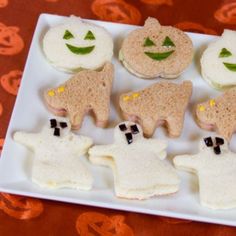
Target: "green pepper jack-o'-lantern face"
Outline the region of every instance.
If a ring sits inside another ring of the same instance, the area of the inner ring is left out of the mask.
[[[215,39],[210,42],[206,49],[203,53],[201,59],[201,69],[202,77],[212,86],[217,89],[223,90],[232,87],[236,85],[236,31],[230,30],[224,30],[222,36]]]
[[[111,60],[113,53],[113,43],[112,38],[107,31],[103,28],[99,26],[89,23],[83,21],[79,18],[75,17],[70,17],[64,24],[53,27],[45,34],[43,41],[43,49],[45,54],[47,58],[52,64],[60,69],[72,72],[78,71],[82,69],[98,69],[102,67],[104,63]]]
[[[181,74],[186,67],[190,64],[193,56],[193,46],[190,38],[182,31],[176,28],[169,26],[161,26],[157,19],[153,18],[148,18],[145,22],[144,27],[135,30],[128,34],[128,35],[123,42],[120,52],[120,59],[126,68],[131,72],[140,77],[148,79],[158,77],[158,76],[166,78],[174,78]]]
[[[151,52],[145,51],[144,53],[149,57],[154,60],[160,61],[165,59],[169,57],[175,50],[172,49],[172,50],[164,52]],[[162,46],[165,47],[170,48],[175,47],[175,45],[172,41],[167,35],[164,40]],[[145,40],[144,45],[142,46],[147,47],[156,46],[156,45],[148,36]]]
[[[233,56],[231,52],[227,49],[226,48],[222,48],[220,53],[219,54],[219,58],[226,58],[231,57]],[[233,72],[236,72],[236,63],[232,63],[226,62],[223,61],[224,66],[229,70]]]
[[[95,47],[95,45],[84,47],[80,47],[72,45],[68,43],[66,43],[67,48],[73,53],[79,55],[83,55],[91,53],[93,51]],[[66,30],[64,34],[63,39],[67,40],[71,40],[69,39],[74,38],[74,36],[69,30]],[[89,30],[84,38],[84,40],[94,40],[96,39],[92,32],[92,31]]]

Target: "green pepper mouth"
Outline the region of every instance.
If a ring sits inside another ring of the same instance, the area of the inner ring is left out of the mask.
[[[223,64],[227,69],[231,71],[236,72],[236,63],[233,63],[223,62]]]
[[[95,47],[95,45],[90,46],[86,47],[79,47],[69,44],[66,43],[67,48],[73,53],[79,55],[83,55],[91,53],[94,49]]]
[[[170,50],[172,51],[162,52],[145,52],[145,56],[146,55],[152,59],[155,60],[160,61],[166,59],[176,51],[174,50]]]

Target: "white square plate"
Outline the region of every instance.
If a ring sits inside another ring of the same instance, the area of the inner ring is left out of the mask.
[[[113,187],[113,178],[111,170],[103,167],[93,166],[84,158],[84,160],[91,170],[94,176],[95,181],[92,190],[87,192],[68,189],[52,190],[42,189],[30,181],[30,168],[33,155],[24,147],[16,143],[12,139],[12,135],[16,130],[33,131],[39,131],[45,122],[47,122],[51,115],[43,104],[42,95],[42,91],[47,88],[56,86],[68,79],[71,75],[56,70],[45,60],[41,47],[42,38],[46,31],[52,26],[61,23],[66,18],[59,16],[42,14],[39,19],[34,35],[29,53],[20,88],[7,133],[0,163],[0,191],[41,198],[88,205],[166,216],[223,224],[232,225],[236,226],[236,209],[230,210],[218,210],[216,211],[201,207],[199,201],[198,182],[196,177],[188,173],[180,172],[181,182],[180,189],[178,193],[167,196],[157,197],[143,201],[119,199],[114,196]],[[169,161],[175,154],[194,153],[198,151],[198,143],[199,139],[212,134],[198,128],[194,121],[192,113],[193,105],[199,102],[220,94],[208,86],[201,78],[199,64],[199,59],[202,52],[208,43],[212,41],[216,37],[206,35],[189,33],[194,45],[195,51],[194,61],[182,75],[183,76],[173,81],[178,83],[184,80],[192,80],[194,87],[193,94],[189,108],[186,113],[184,127],[181,137],[177,139],[171,139],[167,138],[165,130],[161,128],[157,129],[154,136],[168,140],[169,144],[168,151]],[[100,144],[111,143],[113,138],[113,127],[121,120],[117,112],[119,110],[117,102],[120,94],[125,91],[140,89],[161,80],[159,79],[148,81],[139,79],[129,73],[122,66],[117,58],[118,53],[122,40],[128,32],[136,28],[135,26],[95,21],[91,21],[97,24],[103,26],[112,34],[115,44],[115,54],[113,60],[115,65],[116,73],[111,100],[111,106],[110,127],[106,129],[96,128],[91,118],[86,117],[79,133],[93,137],[95,144]],[[231,150],[236,151],[236,136],[234,135],[231,145]],[[224,194],[223,188],[221,193]]]

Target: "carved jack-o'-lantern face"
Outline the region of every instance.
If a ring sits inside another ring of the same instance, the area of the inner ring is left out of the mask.
[[[4,90],[13,95],[17,95],[18,89],[20,85],[22,75],[22,71],[16,70],[12,70],[14,71],[11,71],[7,74],[3,75],[0,79],[1,84],[4,89]]]
[[[8,0],[0,0],[0,8],[6,7],[8,4]]]
[[[159,5],[167,5],[172,6],[173,4],[173,0],[142,0],[140,1],[146,4]]]
[[[25,220],[34,218],[39,216],[43,211],[43,205],[41,201],[37,199],[34,199],[20,196],[12,195],[5,193],[0,193],[0,209],[4,211],[8,215],[17,219]]]
[[[99,17],[99,19],[103,20],[116,22],[130,24],[137,24],[139,23],[141,19],[141,15],[138,9],[124,1],[125,0],[95,0],[92,4],[92,10],[95,15]]]
[[[3,107],[1,103],[0,104],[0,117],[2,115],[3,111]]]
[[[145,24],[143,28],[132,31],[124,40],[120,53],[120,59],[128,70],[140,77],[149,78],[154,78],[159,76],[167,78],[175,78],[190,64],[193,54],[193,46],[189,37],[183,32],[171,26],[161,26],[155,18],[148,18],[145,22]]]
[[[221,7],[215,12],[214,16],[218,21],[222,23],[227,24],[235,25],[236,23],[236,2],[234,1],[227,3]]]
[[[184,22],[180,22],[176,24],[175,23],[175,28],[176,27],[184,31],[191,32],[201,33],[206,34],[217,35],[217,33],[214,29],[208,28],[198,23],[189,21],[182,21]]]
[[[2,150],[4,142],[4,139],[2,138],[0,138],[0,152]]]
[[[2,23],[0,23],[0,55],[13,55],[18,53],[23,49],[24,45],[24,43],[22,39],[19,35],[18,33],[20,28],[11,26],[9,27],[7,26]]]
[[[103,214],[95,212],[88,212],[81,214],[78,218],[76,224],[76,228],[80,236],[83,236],[94,235],[94,231],[97,236],[132,236],[134,235],[133,231],[124,221],[124,216],[118,215],[114,215],[116,216],[109,217]]]

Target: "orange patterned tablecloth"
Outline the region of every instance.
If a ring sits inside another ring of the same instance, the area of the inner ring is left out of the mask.
[[[30,44],[37,20],[40,13],[50,13],[62,15],[76,15],[87,18],[134,24],[142,24],[148,16],[154,16],[164,25],[174,25],[184,30],[212,34],[220,34],[224,28],[236,29],[236,1],[228,0],[213,0],[209,1],[203,0],[0,0],[0,147],[1,149],[17,93]],[[0,193],[0,236],[17,235],[73,235],[90,236],[95,235],[114,236],[130,236],[135,235],[139,236],[176,235],[199,235],[230,236],[236,235],[236,228],[161,217],[78,205],[29,198]]]

